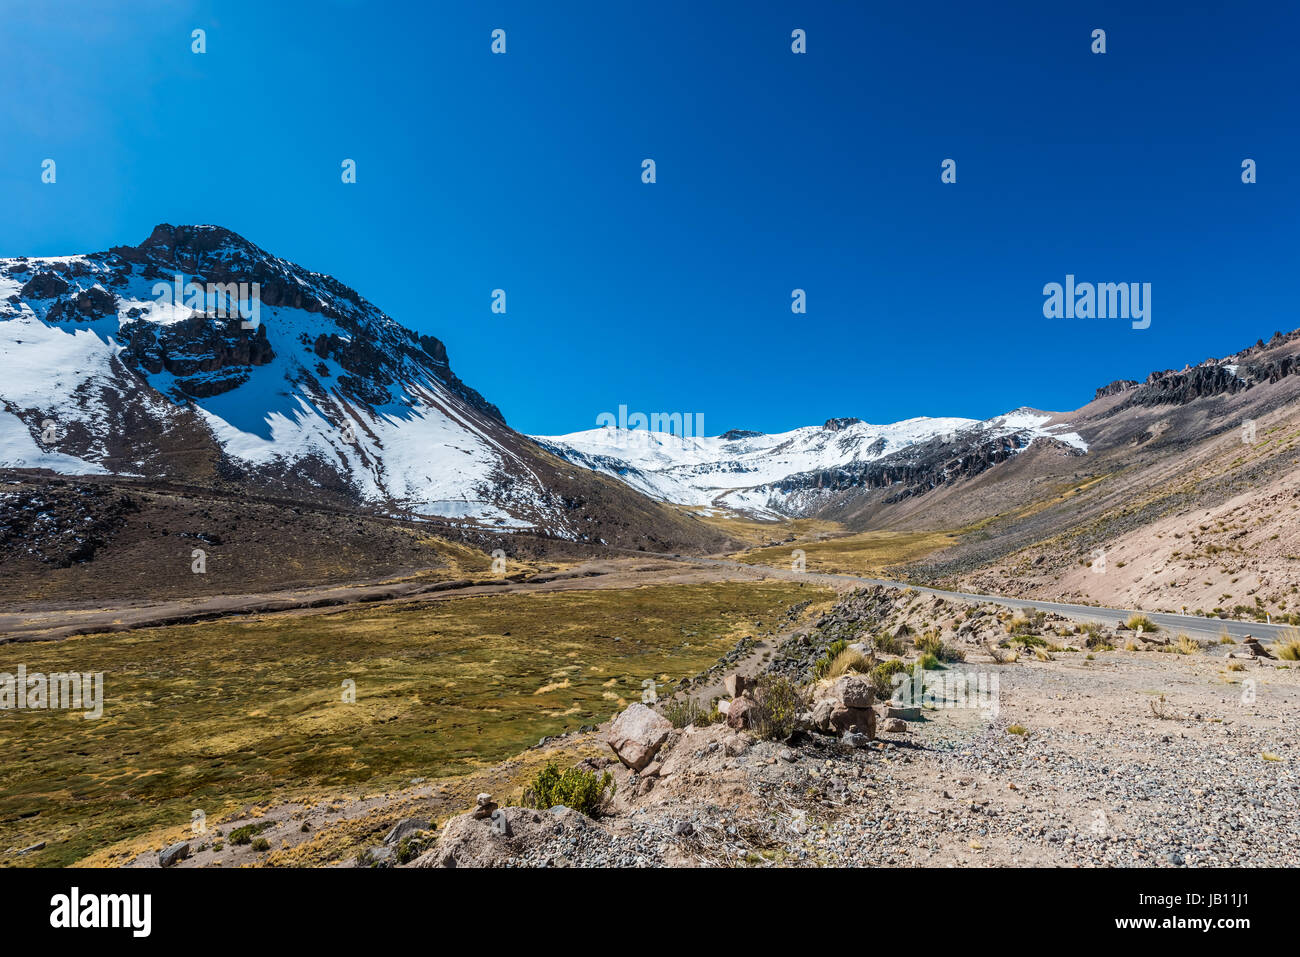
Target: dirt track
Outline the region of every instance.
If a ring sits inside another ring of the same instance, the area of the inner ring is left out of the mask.
[[[523,578],[461,579],[435,582],[411,580],[372,581],[349,585],[194,598],[153,603],[134,602],[105,608],[89,604],[83,606],[0,613],[0,642],[60,640],[78,635],[117,632],[255,614],[313,614],[355,604],[398,602],[414,599],[442,599],[523,592],[544,592],[579,589],[624,588],[655,584],[682,584],[706,581],[757,580],[767,576],[766,569],[746,567],[694,567],[666,560],[604,559],[582,563],[570,569]]]

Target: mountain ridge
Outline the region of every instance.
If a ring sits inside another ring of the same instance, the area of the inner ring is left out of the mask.
[[[0,386],[0,467],[46,469],[63,474],[122,474],[215,485],[244,486],[306,500],[348,504],[407,517],[435,517],[500,529],[528,530],[571,541],[669,547],[721,542],[719,534],[610,480],[571,470],[509,427],[497,407],[454,375],[442,340],[405,328],[344,283],[284,260],[223,227],[163,224],[137,246],[116,246],[98,254],[0,259],[0,356],[8,373]]]

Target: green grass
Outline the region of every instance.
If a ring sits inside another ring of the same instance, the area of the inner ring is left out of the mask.
[[[794,542],[773,547],[754,549],[732,557],[739,562],[791,568],[792,550],[798,548],[804,550],[807,571],[853,574],[882,575],[891,567],[914,561],[941,549],[954,545],[958,539],[956,534],[947,532],[910,532],[874,531],[814,542]]]
[[[202,809],[215,824],[221,815],[257,801],[377,790],[403,785],[415,776],[430,778],[460,774],[518,753],[543,737],[601,721],[642,694],[642,679],[672,680],[706,669],[760,618],[767,627],[793,602],[828,598],[828,590],[778,581],[657,586],[478,597],[360,608],[312,615],[240,619],[46,643],[0,645],[0,671],[104,671],[104,716],[97,721],[64,712],[8,711],[0,720],[0,849],[47,841],[47,848],[16,860],[23,865],[65,865],[107,845],[161,828],[188,824],[193,809]],[[342,703],[342,681],[356,681],[356,703]]]

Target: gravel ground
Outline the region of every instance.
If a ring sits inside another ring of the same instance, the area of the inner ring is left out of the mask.
[[[615,814],[595,822],[573,813],[537,812],[542,834],[497,863],[509,866],[646,866],[679,865],[820,866],[1051,866],[1295,866],[1300,863],[1300,787],[1290,723],[1300,697],[1300,672],[1271,663],[1232,673],[1218,650],[1201,655],[1119,652],[1056,654],[1055,659],[1000,666],[971,662],[964,669],[995,671],[1000,681],[999,712],[995,717],[970,709],[930,709],[904,733],[884,734],[868,748],[854,749],[817,736],[789,747],[716,728],[696,730],[673,741],[662,774],[649,785],[620,768]],[[1255,700],[1243,702],[1246,679],[1254,681]]]

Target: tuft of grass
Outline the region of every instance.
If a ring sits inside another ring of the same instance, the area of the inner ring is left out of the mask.
[[[921,655],[915,665],[923,670],[939,670],[944,667],[940,660],[935,654],[927,652]]]
[[[1261,752],[1261,758],[1266,761],[1277,762],[1284,760],[1279,756],[1270,752]]]
[[[820,678],[827,677],[829,668],[833,662],[843,651],[847,650],[848,644],[844,639],[836,639],[827,646],[824,654],[814,667],[813,673],[815,677]]]
[[[836,678],[851,673],[868,673],[874,665],[874,660],[852,648],[845,648],[830,663],[823,677]]]
[[[1140,614],[1134,614],[1127,620],[1127,627],[1135,631],[1140,628],[1143,633],[1154,633],[1160,631],[1159,627],[1147,616]]]
[[[1180,634],[1177,640],[1169,646],[1169,650],[1173,653],[1181,655],[1190,655],[1202,653],[1202,647],[1199,643],[1185,634]]]
[[[896,637],[892,635],[881,632],[873,637],[873,646],[876,652],[880,654],[902,655],[904,647],[903,642],[900,637]]]
[[[664,717],[671,722],[674,728],[684,728],[688,726],[703,727],[714,723],[713,714],[688,697],[670,700],[662,706],[661,712]]]
[[[1008,640],[1008,644],[1019,644],[1025,649],[1046,647],[1047,643],[1045,639],[1035,635],[1025,634],[1018,634]]]
[[[939,636],[937,632],[929,632],[915,643],[918,650],[924,655],[929,654],[943,662],[957,662],[965,660],[965,654],[963,650],[955,646],[945,643]]]
[[[1245,666],[1239,662],[1232,662],[1227,665],[1226,670],[1230,672],[1240,672],[1245,670]]]
[[[1018,724],[1012,724],[1006,729],[1007,733],[1021,736],[1025,736],[1028,734],[1028,730],[1025,726]]]
[[[1295,661],[1300,661],[1300,632],[1289,628],[1272,646],[1278,658],[1282,660]]]

